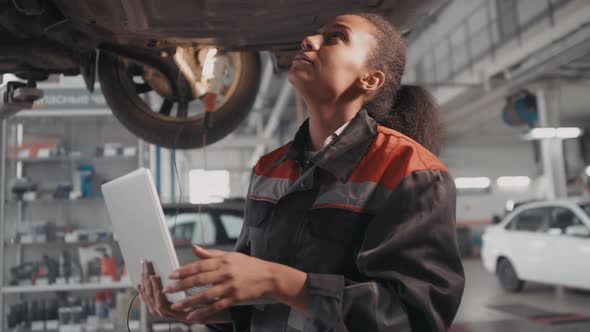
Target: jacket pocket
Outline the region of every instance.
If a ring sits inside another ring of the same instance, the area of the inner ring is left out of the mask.
[[[265,201],[251,200],[250,198],[247,203],[245,223],[245,227],[248,227],[248,242],[250,249],[250,254],[255,257],[266,260],[275,260],[273,254],[277,251],[272,248],[274,244],[269,241],[269,236],[268,231],[271,217],[275,204]]]
[[[253,200],[249,199],[247,204],[245,220],[244,223],[249,226],[256,228],[261,228],[270,217],[271,213],[274,208],[275,204],[270,202]]]
[[[313,209],[308,212],[308,228],[311,236],[317,239],[337,242],[344,244],[350,244],[362,239],[366,225],[371,215],[348,210],[333,208],[321,208],[319,209]]]

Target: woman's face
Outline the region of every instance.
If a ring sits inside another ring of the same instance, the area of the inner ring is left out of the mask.
[[[352,15],[337,16],[324,26],[314,35],[306,37],[302,43],[302,49],[294,59],[288,77],[291,84],[303,95],[310,95],[332,101],[340,97],[350,89],[354,89],[357,84],[368,72],[367,61],[375,41],[372,32],[374,28],[372,23],[361,17]]]

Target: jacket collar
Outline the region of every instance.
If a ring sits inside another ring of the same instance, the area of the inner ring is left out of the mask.
[[[364,155],[377,133],[377,122],[371,117],[370,117],[365,109],[361,109],[346,128],[327,146],[310,160],[313,164],[329,172],[339,179],[343,182],[347,182],[350,176]],[[277,166],[286,160],[302,161],[305,157],[305,150],[309,137],[309,118],[300,127],[289,147],[287,151],[273,166]]]

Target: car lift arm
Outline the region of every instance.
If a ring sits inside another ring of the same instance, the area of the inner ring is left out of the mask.
[[[31,109],[35,101],[40,100],[43,96],[43,91],[36,88],[36,84],[34,82],[30,81],[26,83],[14,81],[8,81],[5,86],[0,86],[0,120],[5,119],[24,109]]]

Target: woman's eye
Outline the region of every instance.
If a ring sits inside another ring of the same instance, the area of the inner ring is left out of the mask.
[[[343,40],[345,39],[345,37],[343,33],[339,32],[334,32],[330,34],[329,33],[329,38],[332,39],[337,38]]]

